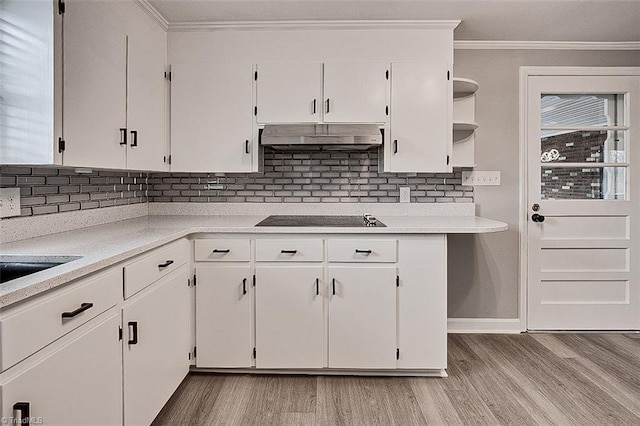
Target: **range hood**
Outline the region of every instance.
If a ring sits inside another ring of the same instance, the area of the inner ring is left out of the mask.
[[[382,132],[376,124],[267,124],[261,132],[259,141],[263,145],[282,150],[288,149],[335,150],[365,150],[371,147],[382,145],[383,140]]]

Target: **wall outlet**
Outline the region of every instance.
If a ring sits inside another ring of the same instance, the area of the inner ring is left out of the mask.
[[[20,188],[0,188],[0,217],[4,218],[7,217],[20,216],[21,212],[20,201]]]
[[[400,187],[400,203],[409,203],[410,201],[411,192],[410,187]]]
[[[499,186],[501,179],[500,175],[500,171],[462,171],[462,185],[467,186]]]

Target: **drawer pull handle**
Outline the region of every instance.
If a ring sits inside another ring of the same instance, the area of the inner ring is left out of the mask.
[[[222,250],[218,249],[215,249],[211,252],[214,253],[230,253],[230,249],[226,249]]]
[[[247,285],[247,280],[245,277],[242,282],[242,294],[245,295],[247,294],[247,290],[246,283]]]
[[[365,250],[355,249],[355,253],[363,254],[367,254],[368,255],[372,253],[372,250]]]
[[[62,318],[63,319],[72,318],[89,309],[93,307],[93,303],[82,303],[80,307],[73,311],[69,312],[63,312],[61,316]]]
[[[172,260],[167,260],[164,264],[160,264],[159,263],[158,268],[164,268],[169,266],[175,262]]]
[[[127,343],[130,345],[134,345],[138,343],[138,322],[136,321],[132,321],[127,323],[130,330],[130,336],[131,336]]]
[[[334,277],[332,280],[332,293],[335,297],[336,293],[336,280]]]
[[[13,405],[13,418],[10,424],[30,425],[30,402],[18,402]]]
[[[319,295],[320,294],[319,289],[319,278],[316,278],[316,295]]]
[[[284,254],[296,254],[297,252],[297,250],[281,250],[281,253]]]

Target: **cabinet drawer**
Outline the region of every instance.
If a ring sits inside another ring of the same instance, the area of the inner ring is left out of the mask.
[[[182,239],[172,243],[152,250],[147,253],[136,258],[124,267],[124,298],[128,298],[157,280],[175,270],[187,262],[189,254],[189,248],[187,239]]]
[[[121,268],[116,267],[106,271],[80,280],[73,284],[71,289],[60,289],[47,296],[41,296],[42,301],[36,300],[23,309],[19,309],[0,319],[0,340],[5,344],[1,344],[1,363],[3,371],[52,342],[117,304],[121,298],[122,278]]]
[[[306,261],[317,262],[323,261],[323,240],[319,239],[265,239],[263,240],[256,240],[256,261],[263,261],[267,262],[272,261],[298,261],[302,262]]]
[[[330,262],[370,262],[391,263],[396,262],[397,256],[397,240],[380,240],[358,239],[345,239],[343,240],[328,240],[328,258]]]
[[[226,261],[250,261],[250,244],[248,239],[203,239],[195,241],[195,261],[202,261],[215,262]]]

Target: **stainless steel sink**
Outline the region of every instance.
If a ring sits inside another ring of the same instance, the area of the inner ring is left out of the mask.
[[[40,256],[18,255],[0,255],[0,284],[41,271],[52,268],[71,261],[79,259],[82,256]]]

